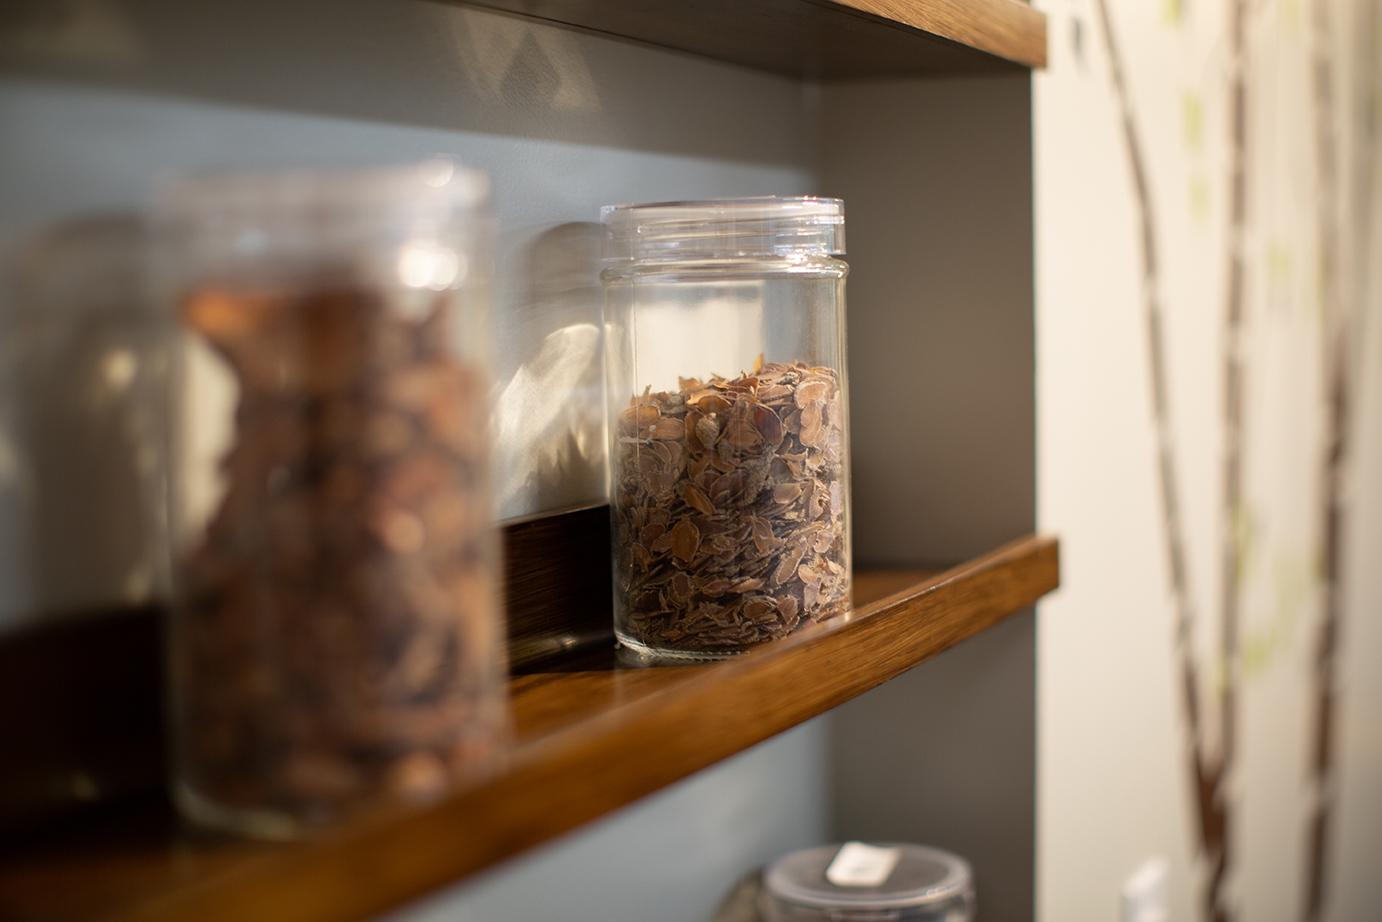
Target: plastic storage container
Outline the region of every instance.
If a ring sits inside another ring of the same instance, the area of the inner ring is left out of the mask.
[[[765,875],[760,903],[765,922],[972,922],[975,903],[970,865],[949,852],[913,844],[887,844],[867,846],[850,843],[809,849],[788,854],[771,865]]]
[[[733,654],[847,610],[850,596],[850,525],[845,312],[844,216],[841,200],[807,197],[772,197],[606,207],[611,249],[606,268],[607,390],[611,404],[611,498],[615,577],[615,632],[626,648],[654,657],[701,659]]]
[[[443,160],[393,169],[177,180],[163,187],[156,212],[159,275],[181,323],[175,387],[171,511],[175,603],[169,634],[176,800],[191,819],[257,836],[282,837],[389,800],[430,798],[493,751],[505,730],[504,652],[487,474],[484,179]]]

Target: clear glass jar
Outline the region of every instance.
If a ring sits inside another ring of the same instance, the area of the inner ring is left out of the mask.
[[[802,850],[787,855],[772,864],[765,873],[760,898],[761,913],[765,922],[972,922],[976,908],[971,868],[966,860],[943,850],[912,844],[879,844],[845,843]]]
[[[191,178],[166,183],[158,200],[156,272],[180,323],[174,393],[170,514],[175,602],[168,636],[176,801],[194,821],[262,837],[286,837],[389,800],[430,798],[493,753],[505,731],[504,646],[488,481],[485,180],[444,160],[391,169]]]
[[[134,216],[112,213],[63,222],[24,242],[7,268],[7,296],[0,299],[0,520],[6,552],[0,555],[0,629],[159,603],[166,593],[162,559],[164,546],[162,497],[165,478],[163,398],[167,364],[164,316],[143,291],[144,229]]]
[[[615,631],[620,642],[638,653],[659,658],[705,659],[731,655],[847,610],[850,598],[850,524],[844,286],[845,282],[843,202],[806,196],[613,206],[604,210],[611,250],[605,271],[612,526],[615,590]]]

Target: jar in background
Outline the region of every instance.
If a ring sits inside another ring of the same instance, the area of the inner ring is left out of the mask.
[[[0,273],[0,495],[0,655],[10,664],[33,660],[27,668],[0,667],[0,679],[9,679],[13,707],[27,710],[33,721],[8,725],[4,795],[0,795],[0,828],[34,828],[62,814],[87,810],[147,790],[148,764],[141,746],[120,744],[146,738],[146,722],[119,723],[133,702],[143,703],[142,689],[116,701],[91,701],[88,693],[104,681],[93,677],[74,683],[81,664],[114,659],[104,683],[139,667],[121,651],[102,647],[98,637],[134,638],[138,646],[148,609],[166,601],[164,514],[165,456],[166,322],[143,290],[144,233],[140,220],[126,212],[77,217],[12,240]],[[92,740],[86,731],[109,728],[119,739]]]
[[[733,654],[847,610],[850,598],[850,535],[845,320],[844,203],[815,197],[768,197],[608,207],[604,210],[611,250],[605,271],[615,625],[619,642],[639,653],[662,658],[705,659]]]
[[[973,922],[975,902],[970,864],[952,853],[919,845],[846,843],[803,850],[787,855],[772,864],[765,873],[760,901],[764,922]]]
[[[484,178],[440,160],[394,169],[181,179],[164,185],[157,205],[158,277],[179,318],[170,501],[175,602],[168,636],[176,800],[194,821],[257,836],[285,837],[388,800],[428,799],[494,752],[506,728],[504,651],[488,481]]]
[[[115,609],[160,604],[165,598],[163,485],[166,479],[164,401],[167,361],[165,316],[143,291],[144,227],[135,215],[109,212],[61,222],[24,241],[5,264],[6,296],[0,298],[0,521],[4,522],[6,552],[0,556],[0,630],[75,616],[112,614]],[[101,779],[102,792],[119,784],[113,779]]]

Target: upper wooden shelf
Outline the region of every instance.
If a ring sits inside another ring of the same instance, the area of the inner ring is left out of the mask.
[[[365,918],[393,908],[593,820],[859,695],[1030,605],[1058,584],[1058,549],[1055,539],[1030,536],[939,574],[904,571],[857,572],[854,612],[732,660],[702,666],[641,668],[615,663],[608,647],[516,673],[510,687],[518,741],[505,765],[424,809],[396,813],[332,831],[311,842],[282,847],[200,838],[179,830],[161,798],[150,797],[11,844],[0,855],[0,917],[10,919],[82,918],[234,920],[282,918],[301,922]]]
[[[1021,0],[681,0],[469,0],[476,5],[789,75],[809,78],[836,79],[912,75],[946,75],[1010,71],[1046,66],[1046,17]]]

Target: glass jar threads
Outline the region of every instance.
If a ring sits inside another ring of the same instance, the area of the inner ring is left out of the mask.
[[[769,197],[608,207],[603,211],[612,247],[605,271],[612,522],[616,636],[625,647],[655,657],[702,659],[731,655],[847,610],[850,597],[850,539],[845,312],[844,216],[841,200],[810,197]]]
[[[393,169],[185,179],[167,183],[157,204],[158,274],[180,324],[170,505],[175,599],[169,637],[176,798],[182,810],[197,821],[259,836],[284,837],[390,798],[426,799],[492,752],[505,729],[504,649],[489,503],[484,289],[485,179],[442,160]]]

